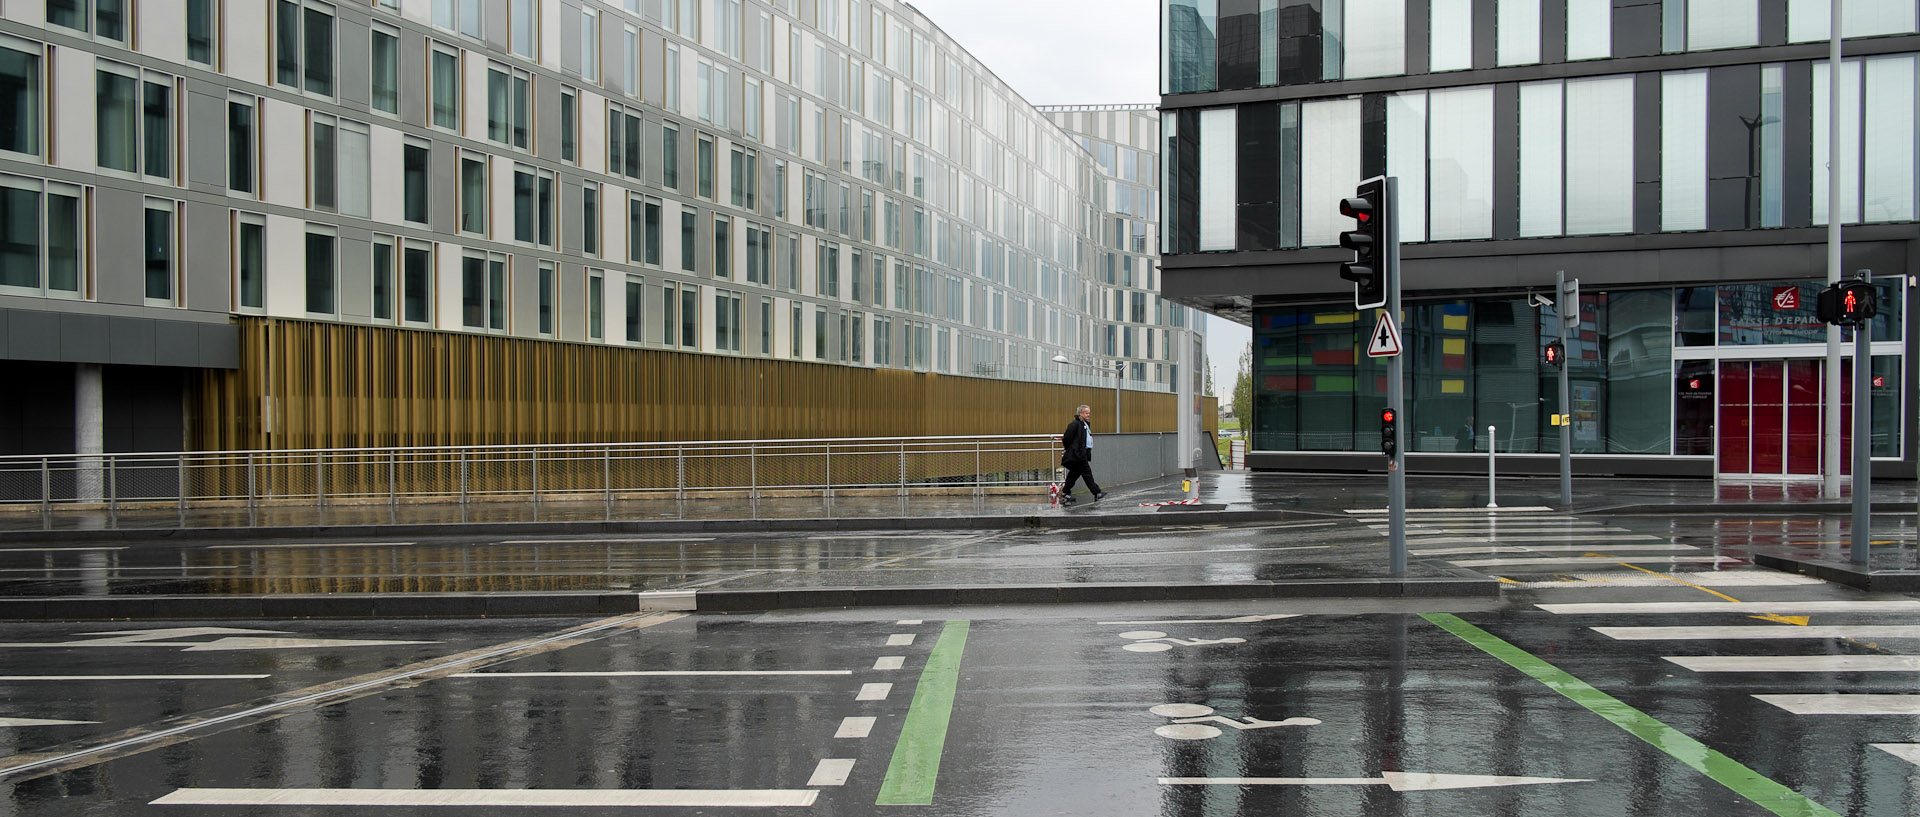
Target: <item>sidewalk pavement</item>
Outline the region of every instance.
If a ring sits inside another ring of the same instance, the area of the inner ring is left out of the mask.
[[[1105,500],[1050,507],[1044,494],[853,496],[561,502],[485,502],[468,506],[403,504],[225,511],[123,510],[113,513],[0,514],[0,558],[10,562],[0,582],[0,619],[263,619],[301,617],[450,617],[512,615],[602,615],[645,609],[735,611],[806,607],[1316,597],[1500,597],[1494,579],[1437,562],[1415,560],[1405,575],[1388,576],[1382,548],[1332,548],[1235,557],[1197,566],[1190,561],[1146,570],[1126,559],[1061,558],[1081,554],[1126,555],[1126,543],[1102,530],[1191,526],[1291,522],[1319,525],[1386,508],[1384,476],[1202,472],[1196,505],[1155,505],[1185,499],[1178,476],[1110,488]],[[1558,508],[1558,479],[1526,477],[1499,479],[1492,509],[1485,479],[1409,475],[1409,516],[1451,511],[1503,515],[1666,516],[1711,515],[1735,520],[1778,515],[1818,515],[1844,527],[1852,501],[1822,500],[1818,484],[1725,485],[1703,480],[1576,478],[1572,508]],[[1842,544],[1793,545],[1755,540],[1746,549],[1757,564],[1877,590],[1920,590],[1920,550],[1913,541],[1914,482],[1876,483],[1872,496],[1878,536],[1870,571],[1852,567]],[[1069,553],[1027,542],[958,553],[950,543],[933,570],[926,531],[951,531],[949,543],[999,531],[1069,531],[1077,548]],[[830,553],[822,539],[863,542],[856,555]],[[772,533],[774,537],[679,536]],[[95,564],[62,565],[91,554]]]

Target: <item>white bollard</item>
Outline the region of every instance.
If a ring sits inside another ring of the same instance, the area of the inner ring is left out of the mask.
[[[1498,508],[1495,498],[1495,475],[1496,427],[1490,424],[1487,428],[1489,441],[1488,485],[1489,489],[1489,501],[1486,508]]]

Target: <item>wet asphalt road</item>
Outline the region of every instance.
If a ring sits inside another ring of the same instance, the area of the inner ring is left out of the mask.
[[[598,620],[0,623],[0,817],[56,815],[632,814],[1233,815],[1920,815],[1920,600],[1874,595],[1751,567],[1741,547],[1828,548],[1844,534],[1838,519],[1589,519],[1541,515],[1524,519],[1416,519],[1409,532],[1416,562],[1502,577],[1504,601],[1341,601],[823,610],[728,616],[657,614]],[[694,542],[448,540],[407,544],[261,542],[254,548],[181,543],[114,550],[5,553],[0,589],[109,588],[114,592],[377,592],[384,588],[635,588],[952,581],[1216,580],[1315,575],[1385,560],[1378,519],[1365,514],[1322,524],[922,535],[735,535]]]

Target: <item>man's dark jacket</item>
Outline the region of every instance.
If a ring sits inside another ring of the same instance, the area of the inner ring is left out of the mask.
[[[1063,466],[1073,463],[1086,463],[1091,461],[1091,452],[1088,442],[1091,425],[1084,420],[1076,417],[1065,430],[1061,438],[1063,449],[1061,460]]]

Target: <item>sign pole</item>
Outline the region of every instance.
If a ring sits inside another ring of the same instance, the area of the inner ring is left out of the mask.
[[[1404,422],[1395,422],[1394,452],[1389,463],[1389,517],[1390,575],[1401,576],[1407,572],[1405,464]],[[1389,321],[1399,322],[1402,313],[1401,306],[1400,247],[1398,225],[1398,177],[1388,176],[1385,180],[1385,271],[1387,294],[1386,310]],[[1388,356],[1387,379],[1388,385],[1387,404],[1395,413],[1396,419],[1402,417],[1403,401],[1402,354]]]
[[[1851,556],[1853,564],[1866,568],[1870,563],[1871,503],[1871,352],[1872,317],[1868,317],[1853,327],[1855,342],[1853,362],[1853,427]],[[1868,272],[1863,270],[1858,274],[1862,281],[1868,281]]]
[[[1556,290],[1562,301],[1558,319],[1558,334],[1563,356],[1558,369],[1558,383],[1560,422],[1560,450],[1559,454],[1560,476],[1560,499],[1563,511],[1570,509],[1572,502],[1571,467],[1571,433],[1570,378],[1569,366],[1564,356],[1567,345],[1569,323],[1577,322],[1580,308],[1578,300],[1577,278],[1574,287],[1570,292],[1563,269],[1556,272]]]

